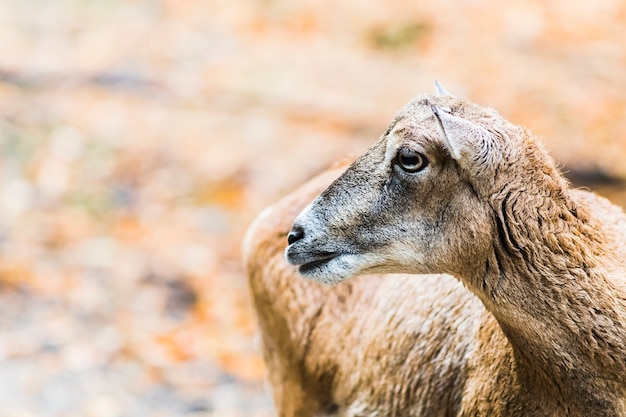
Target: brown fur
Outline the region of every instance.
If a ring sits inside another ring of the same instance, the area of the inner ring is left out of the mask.
[[[270,208],[251,228],[246,243],[245,261],[263,338],[264,354],[279,416],[369,416],[626,415],[626,287],[624,273],[626,219],[620,209],[592,194],[570,189],[532,134],[503,120],[494,112],[455,98],[424,96],[408,104],[399,114],[381,140],[327,189],[295,222],[305,230],[305,237],[291,245],[287,257],[298,265],[329,251],[350,253],[349,262],[329,262],[309,274],[312,279],[334,283],[368,271],[454,274],[470,291],[449,275],[389,275],[357,277],[334,287],[320,286],[299,277],[295,268],[284,263],[285,237],[296,214],[340,172],[328,172]],[[390,168],[395,146],[414,146],[428,156],[431,166],[420,176],[406,177]],[[454,117],[442,116],[446,139],[439,142],[435,119],[426,106],[449,106]]]

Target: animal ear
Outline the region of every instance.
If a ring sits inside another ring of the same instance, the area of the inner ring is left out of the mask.
[[[440,96],[448,96],[453,97],[453,95],[446,90],[439,82],[440,81],[436,80],[434,81],[435,89],[435,93]]]
[[[493,151],[493,142],[491,133],[485,128],[460,117],[452,115],[450,108],[431,106],[436,119],[440,138],[452,157],[463,167],[472,171],[474,171],[494,156],[489,154]]]

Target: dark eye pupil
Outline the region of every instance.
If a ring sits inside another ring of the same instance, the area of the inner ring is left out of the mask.
[[[415,155],[408,155],[410,156],[401,155],[400,157],[400,161],[402,165],[408,168],[417,166],[420,164],[420,160],[419,156]]]
[[[424,156],[416,152],[404,149],[399,151],[398,158],[398,162],[401,168],[406,171],[411,172],[416,172],[422,169],[426,166],[426,160]]]

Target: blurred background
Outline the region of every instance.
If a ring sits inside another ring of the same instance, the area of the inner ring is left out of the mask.
[[[431,89],[436,78],[453,93],[496,108],[511,121],[528,126],[544,138],[547,148],[579,184],[586,184],[625,205],[622,180],[626,178],[626,5],[623,0],[597,0],[593,2],[497,0],[449,1],[207,0],[1,0],[0,5],[0,415],[7,417],[62,416],[72,417],[167,416],[272,417],[271,401],[264,387],[264,368],[255,341],[255,321],[240,258],[240,242],[249,223],[261,209],[337,159],[362,152],[382,134],[395,111],[414,95]]]

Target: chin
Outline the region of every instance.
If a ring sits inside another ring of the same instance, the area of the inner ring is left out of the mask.
[[[355,264],[358,258],[353,255],[341,255],[334,258],[321,262],[313,262],[301,265],[298,268],[299,273],[306,279],[328,285],[335,285],[361,274],[362,268],[355,268]]]

